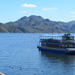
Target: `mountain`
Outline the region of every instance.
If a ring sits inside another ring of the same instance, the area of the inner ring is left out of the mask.
[[[3,25],[5,24],[0,23],[0,32],[8,32],[7,26]]]
[[[14,22],[10,22],[3,24],[1,22],[0,27],[0,32],[4,32],[17,33],[49,33],[53,32],[57,33],[66,32],[75,32],[75,21],[67,22],[62,22],[58,21],[60,22],[54,21],[52,21],[48,19],[44,19],[43,17],[39,16],[32,15],[28,17],[26,16],[23,17]]]

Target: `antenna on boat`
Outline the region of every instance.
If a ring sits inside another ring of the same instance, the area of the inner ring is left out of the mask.
[[[53,38],[53,27],[52,29],[52,40]]]

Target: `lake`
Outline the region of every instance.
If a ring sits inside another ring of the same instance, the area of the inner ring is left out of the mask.
[[[13,33],[15,34],[11,33],[12,34],[8,33],[1,33],[0,36],[0,72],[2,72],[6,74],[7,75],[75,75],[75,55],[67,55],[61,54],[63,55],[57,54],[53,54],[45,52],[40,52],[37,48],[37,46],[39,42],[40,36],[44,34],[45,33],[41,34],[43,33],[29,33],[31,34],[26,33],[22,34],[23,33],[18,34],[20,33]]]

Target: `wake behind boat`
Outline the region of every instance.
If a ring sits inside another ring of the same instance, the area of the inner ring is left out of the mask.
[[[48,36],[48,38],[40,39],[40,45],[38,46],[39,50],[41,50],[41,51],[49,51],[49,52],[53,52],[53,53],[65,53],[65,54],[75,54],[75,39],[74,39],[74,36],[71,36],[71,34],[65,34],[61,36],[51,36],[50,37]],[[53,37],[57,37],[62,39],[55,39],[55,38],[53,38]],[[46,36],[47,37],[47,36]],[[52,38],[51,37],[52,37]]]

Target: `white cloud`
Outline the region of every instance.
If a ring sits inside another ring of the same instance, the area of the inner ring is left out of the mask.
[[[66,22],[66,19],[61,19],[58,21],[65,22]]]
[[[71,18],[75,18],[75,11],[70,11],[69,13],[71,14]]]
[[[75,11],[70,11],[70,15],[71,14],[75,15]]]
[[[28,12],[24,10],[20,12],[20,13],[24,14]]]
[[[43,11],[55,10],[58,10],[58,8],[42,8]]]
[[[34,4],[22,4],[22,7],[26,8],[24,7],[32,8],[36,8],[38,6]]]
[[[23,10],[19,12],[20,14],[24,15],[28,15],[28,12],[24,10]]]

